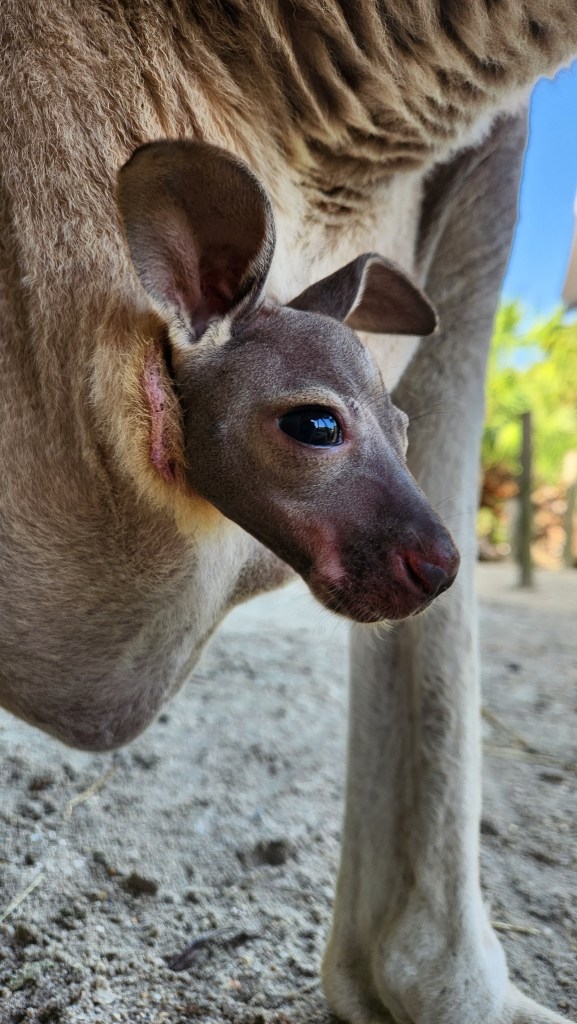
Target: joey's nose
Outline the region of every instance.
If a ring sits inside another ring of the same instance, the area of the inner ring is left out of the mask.
[[[447,541],[433,550],[426,553],[411,551],[405,553],[403,557],[408,575],[429,601],[438,596],[449,588],[456,578],[460,561],[459,555],[455,547],[447,538]]]

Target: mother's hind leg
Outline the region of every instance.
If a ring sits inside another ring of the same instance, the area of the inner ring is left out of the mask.
[[[524,137],[524,119],[502,119],[484,143],[439,169],[429,182],[423,212],[421,238],[425,285],[440,311],[442,336],[424,342],[400,385],[397,401],[413,415],[409,452],[410,467],[434,505],[451,510],[450,524],[463,558],[457,583],[422,616],[381,635],[359,625],[353,631],[350,743],[346,820],[333,928],[324,965],[324,987],[336,1013],[357,1024],[394,1019],[412,1024],[548,1024],[562,1019],[524,998],[509,982],[503,951],[489,923],[479,886],[480,753],[477,630],[473,581],[479,446],[483,415],[484,369],[495,306],[515,220],[516,196]]]

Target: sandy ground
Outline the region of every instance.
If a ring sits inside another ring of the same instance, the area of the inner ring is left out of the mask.
[[[298,586],[238,609],[229,619],[204,658],[195,678],[143,737],[114,757],[74,753],[5,714],[0,714],[2,804],[0,818],[0,1023],[178,1024],[191,1021],[250,1024],[329,1024],[331,1020],[318,985],[318,969],[329,921],[341,819],[346,721],[346,626],[321,611]],[[485,781],[483,832],[483,880],[509,956],[512,974],[524,988],[577,1021],[577,572],[538,577],[536,593],[518,593],[509,567],[485,566],[479,572],[483,608]],[[166,965],[198,936],[202,937],[184,970],[175,972]],[[221,930],[203,943],[203,933]]]

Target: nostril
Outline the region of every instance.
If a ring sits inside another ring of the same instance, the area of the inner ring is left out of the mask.
[[[428,597],[433,598],[438,596],[450,587],[457,575],[457,566],[454,559],[449,559],[449,564],[445,567],[427,561],[423,556],[413,552],[409,552],[404,555],[404,560],[409,576],[413,581]]]

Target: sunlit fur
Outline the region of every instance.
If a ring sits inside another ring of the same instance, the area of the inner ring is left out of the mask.
[[[0,693],[3,705],[62,738],[90,749],[114,747],[135,735],[190,672],[200,649],[229,607],[286,576],[282,563],[204,502],[183,489],[178,410],[168,395],[166,445],[174,462],[176,481],[170,485],[150,465],[151,427],[142,374],[164,330],[135,277],[120,227],[115,198],[116,173],[137,146],[156,138],[200,138],[229,148],[246,160],[271,194],[279,236],[268,296],[283,302],[364,251],[378,251],[420,274],[440,309],[444,331],[434,342],[371,339],[388,385],[401,381],[400,401],[416,390],[428,418],[415,420],[409,452],[413,471],[435,503],[455,494],[457,531],[465,557],[459,586],[423,615],[385,635],[366,628],[355,630],[348,802],[335,922],[325,966],[325,987],[333,1008],[355,1024],[381,1024],[391,1016],[404,1024],[551,1024],[562,1019],[526,1000],[507,980],[502,953],[489,925],[478,885],[479,756],[470,495],[475,492],[485,346],[511,233],[521,137],[516,119],[493,126],[495,111],[517,109],[527,86],[577,51],[577,6],[573,0],[194,0],[61,3],[15,0],[2,7],[0,107],[0,376],[2,399],[0,519],[2,524],[0,619],[3,623]]]

